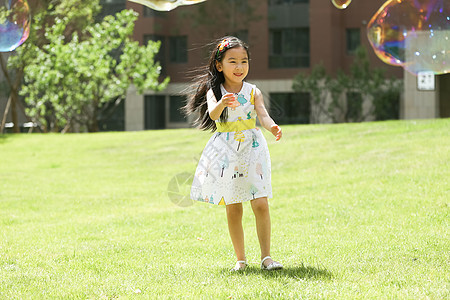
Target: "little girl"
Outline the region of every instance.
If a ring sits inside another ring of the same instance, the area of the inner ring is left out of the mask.
[[[244,234],[242,224],[243,207],[242,203],[250,200],[251,206],[256,218],[257,233],[261,250],[261,269],[266,270],[280,269],[284,266],[270,258],[270,245],[271,227],[268,203],[268,198],[272,198],[270,157],[266,141],[262,133],[255,125],[257,115],[262,126],[273,134],[278,142],[282,136],[282,131],[269,115],[265,107],[261,91],[255,86],[244,81],[249,71],[249,55],[248,46],[236,37],[226,37],[219,40],[210,55],[209,64],[205,73],[199,80],[196,92],[189,98],[184,110],[187,115],[199,111],[195,124],[199,129],[216,131],[207,144],[200,158],[191,189],[191,199],[218,205],[226,205],[226,209],[229,231],[237,259],[237,263],[232,271],[244,270],[247,265],[244,246]]]

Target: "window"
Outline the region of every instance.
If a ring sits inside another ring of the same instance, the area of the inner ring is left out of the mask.
[[[272,5],[292,4],[309,3],[309,0],[269,0],[269,6]]]
[[[349,92],[346,94],[347,100],[346,120],[349,121],[357,122],[361,121],[362,117],[362,97],[361,93],[353,92]]]
[[[122,100],[117,106],[114,101],[105,103],[102,106],[101,112],[98,119],[98,125],[100,131],[125,131],[125,104],[124,104],[126,100]]]
[[[105,16],[109,15],[113,15],[125,9],[126,9],[126,0],[102,0],[100,1],[101,9],[100,13],[96,16],[96,20],[100,22]]]
[[[356,50],[360,45],[360,29],[358,28],[347,28],[346,31],[346,40],[347,50],[347,54],[354,54]]]
[[[270,51],[269,58],[269,68],[292,68],[309,67],[310,54],[309,47],[309,28],[289,28],[285,29],[270,29],[269,34]]]
[[[144,111],[145,129],[161,129],[165,128],[165,96],[159,95],[146,95],[144,98]]]
[[[175,63],[186,63],[187,61],[187,36],[177,36],[173,37],[170,37],[169,40],[170,62]]]
[[[161,73],[162,77],[166,75],[165,71],[166,69],[166,40],[164,36],[150,34],[148,35],[144,35],[144,45],[147,45],[149,40],[154,41],[160,41],[160,48],[157,54],[155,55],[154,60],[160,63],[161,69],[162,67]]]
[[[309,93],[270,93],[270,114],[278,124],[310,124],[310,97]]]
[[[179,109],[185,105],[185,96],[170,96],[169,107],[169,120],[170,122],[179,123],[183,123],[187,121],[185,117],[181,111]]]

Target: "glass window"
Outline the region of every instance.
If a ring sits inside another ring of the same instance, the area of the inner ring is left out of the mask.
[[[310,93],[270,93],[270,114],[273,118],[277,124],[310,124]]]
[[[179,109],[185,105],[185,96],[170,96],[169,109],[169,120],[170,122],[179,123],[183,123],[187,122],[187,121],[184,115]]]
[[[170,58],[170,62],[177,63],[186,63],[187,61],[187,36],[174,36],[169,38],[169,46]]]
[[[309,28],[288,28],[284,29],[270,29],[269,34],[269,42],[270,46],[269,63],[269,68],[292,68],[309,67],[310,54],[309,47]]]
[[[125,9],[126,9],[126,1],[124,0],[100,0],[100,4],[102,8],[100,12],[96,17],[96,21],[101,21],[105,16],[109,15],[113,15]]]
[[[161,129],[165,128],[165,96],[159,95],[146,95],[144,98],[144,113],[145,129]]]
[[[122,100],[118,105],[115,105],[115,101],[108,102],[103,104],[99,118],[99,122],[98,123],[100,131],[125,131],[125,104],[124,104],[126,100]]]
[[[160,41],[160,48],[154,59],[155,61],[159,62],[162,69],[161,71],[161,75],[164,76],[166,75],[166,39],[165,37],[160,35],[148,34],[149,35],[144,35],[143,41],[145,46],[146,44],[147,46],[148,41]]]
[[[347,50],[347,54],[354,54],[356,50],[360,45],[361,44],[360,39],[360,29],[358,28],[347,28],[346,31],[346,40]]]

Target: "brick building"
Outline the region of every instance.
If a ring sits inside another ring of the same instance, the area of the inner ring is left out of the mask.
[[[157,58],[162,67],[163,76],[170,76],[171,80],[167,89],[161,92],[146,91],[142,96],[132,88],[128,90],[126,100],[116,113],[114,118],[102,125],[104,130],[137,130],[188,127],[190,123],[180,114],[179,109],[185,100],[184,91],[191,86],[192,71],[206,63],[210,42],[225,35],[236,35],[249,44],[251,57],[250,70],[247,80],[257,85],[261,90],[276,122],[283,124],[296,124],[309,123],[312,108],[309,93],[295,93],[292,88],[293,78],[300,72],[310,72],[315,65],[322,63],[329,74],[335,73],[339,70],[347,71],[354,60],[354,51],[360,44],[368,50],[371,66],[385,68],[387,75],[404,80],[404,90],[399,100],[399,119],[450,117],[450,74],[436,76],[436,87],[434,91],[418,91],[416,77],[406,72],[401,68],[387,65],[377,58],[370,46],[366,34],[366,25],[385,0],[353,1],[347,9],[343,10],[336,9],[329,0],[211,0],[191,6],[182,6],[170,12],[161,12],[152,10],[142,5],[124,0],[103,0],[103,15],[111,14],[126,8],[132,9],[139,13],[134,32],[134,39],[143,44],[150,40],[161,41],[161,48]]]
[[[276,107],[282,112],[275,116],[277,123],[308,123],[311,107],[309,95],[304,93],[295,93],[292,89],[292,79],[301,71],[309,72],[314,65],[321,63],[331,75],[340,69],[347,71],[354,58],[353,53],[358,46],[362,45],[368,50],[372,66],[385,68],[387,75],[405,79],[405,91],[401,100],[399,118],[431,118],[449,116],[448,101],[450,97],[448,90],[444,90],[450,76],[437,76],[437,87],[435,92],[420,92],[416,90],[415,77],[399,68],[386,65],[376,57],[369,44],[366,34],[366,26],[371,17],[385,1],[381,0],[367,1],[355,1],[345,10],[337,10],[329,0],[213,0],[196,5],[180,7],[170,12],[158,12],[137,4],[128,2],[126,7],[136,10],[140,15],[136,25],[134,38],[144,44],[149,40],[160,40],[162,45],[158,58],[163,66],[164,75],[170,76],[171,82],[167,90],[160,93],[148,93],[138,96],[134,90],[128,92],[125,110],[125,130],[134,130],[184,127],[188,125],[178,111],[184,100],[183,92],[190,84],[189,71],[206,63],[208,43],[217,38],[228,34],[238,36],[250,45],[251,58],[250,71],[247,80],[258,85],[264,94],[268,106]]]

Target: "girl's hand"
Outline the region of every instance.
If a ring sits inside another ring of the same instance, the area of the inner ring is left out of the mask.
[[[276,124],[275,124],[271,126],[271,133],[276,137],[276,141],[279,141],[281,139],[282,135],[282,131],[280,127]]]
[[[228,93],[224,95],[223,95],[220,101],[221,101],[223,106],[225,107],[229,107],[233,108],[239,105],[239,103],[237,102],[236,95],[232,93]],[[237,103],[238,105],[236,105]]]

